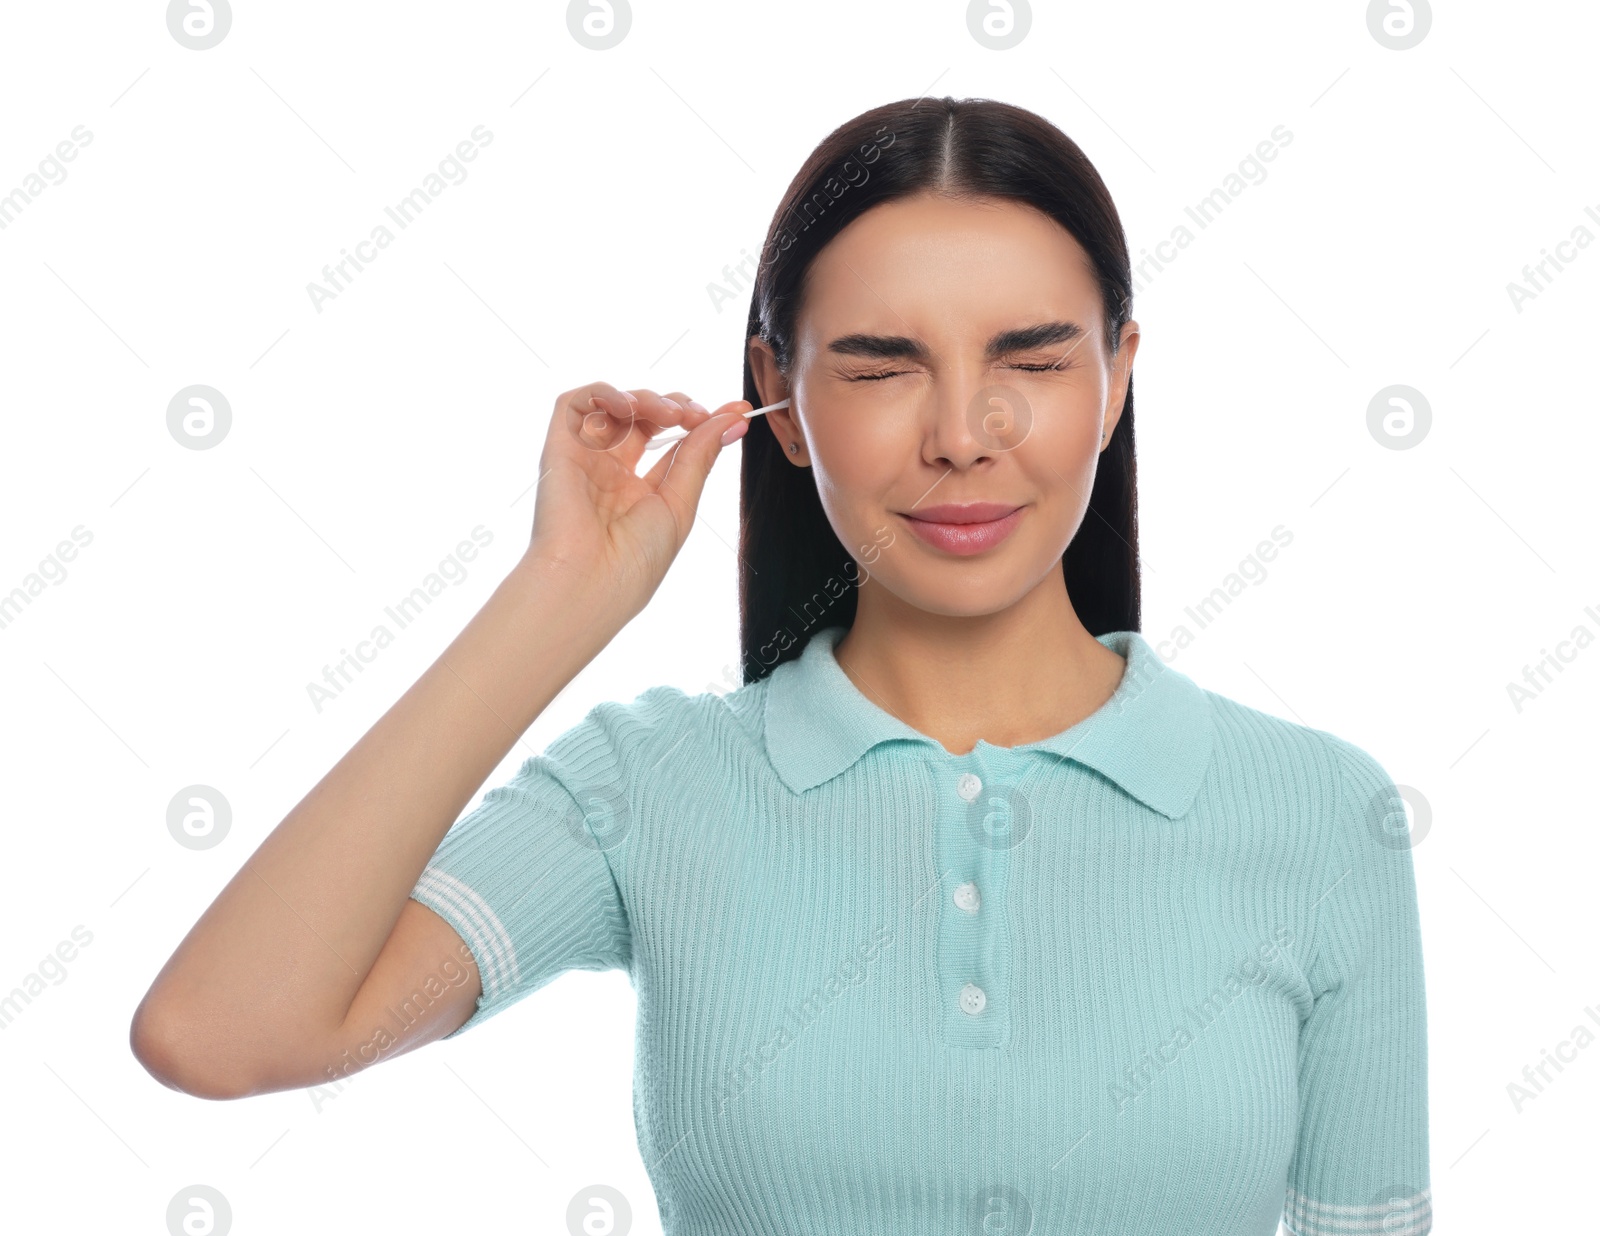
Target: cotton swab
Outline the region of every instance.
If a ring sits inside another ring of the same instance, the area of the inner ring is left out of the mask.
[[[686,437],[689,431],[679,426],[665,432],[647,442],[644,449],[650,451],[669,445]],[[788,397],[773,404],[753,410],[742,415],[748,419],[771,411],[789,407],[791,402]]]

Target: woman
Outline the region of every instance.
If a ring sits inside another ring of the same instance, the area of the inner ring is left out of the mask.
[[[175,952],[135,1016],[134,1049],[156,1077],[193,1094],[233,1097],[316,1083],[478,1024],[570,969],[627,969],[639,997],[636,1130],[669,1234],[969,1232],[1255,1234],[1426,1233],[1430,1225],[1422,955],[1403,805],[1385,770],[1350,742],[1243,707],[1167,667],[1140,634],[1131,364],[1138,345],[1125,237],[1105,186],[1076,145],[1038,116],[997,102],[944,99],[895,102],[842,125],[811,155],[771,224],[751,304],[743,399],[710,412],[687,396],[590,383],[559,398],[543,453],[532,538],[524,560],[447,651],[280,825]],[[652,686],[629,704],[602,702],[450,830],[449,823],[546,704],[646,605],[690,530],[705,479],[720,450],[744,434],[740,549],[743,685],[723,696]],[[674,425],[689,433],[639,478],[645,441]],[[788,399],[761,423],[740,414]]]

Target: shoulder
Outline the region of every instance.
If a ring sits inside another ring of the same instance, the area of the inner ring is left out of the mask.
[[[1387,815],[1395,784],[1379,760],[1353,741],[1325,730],[1272,715],[1210,690],[1204,690],[1213,721],[1215,771],[1225,784],[1246,792],[1269,794],[1287,806],[1295,799],[1313,809],[1306,813],[1332,827]]]
[[[558,782],[577,806],[578,814],[618,876],[624,875],[633,862],[670,863],[685,830],[705,824],[707,795],[715,796],[719,787],[737,785],[762,755],[760,720],[765,685],[753,682],[734,691],[690,693],[671,685],[653,685],[629,701],[607,700],[593,704],[582,719],[524,764],[524,780]]]
[[[692,694],[677,686],[662,684],[646,688],[630,701],[608,700],[595,703],[578,723],[547,745],[546,755],[559,761],[581,756],[589,763],[602,758],[619,777],[672,765],[679,773],[742,739],[759,742],[768,680],[762,679],[730,691],[708,684],[708,690]]]
[[[1273,716],[1208,690],[1215,729],[1213,774],[1221,807],[1232,821],[1253,820],[1289,860],[1316,920],[1323,924],[1312,933],[1333,965],[1353,969],[1375,931],[1393,929],[1415,932],[1417,918],[1411,850],[1426,832],[1426,817],[1412,822],[1399,789],[1381,762],[1365,749],[1341,735]]]

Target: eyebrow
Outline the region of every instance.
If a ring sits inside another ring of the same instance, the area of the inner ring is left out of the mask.
[[[833,354],[880,360],[901,359],[924,364],[931,362],[932,353],[925,343],[907,336],[870,334],[857,332],[836,338],[828,344],[826,351]],[[1063,320],[1043,323],[997,332],[985,346],[985,358],[991,360],[1052,345],[1074,342],[1085,336],[1084,328],[1077,323]]]

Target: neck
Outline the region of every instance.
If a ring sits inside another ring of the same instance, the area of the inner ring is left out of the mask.
[[[1056,570],[1014,605],[993,614],[970,616],[941,615],[910,605],[867,578],[858,594],[855,622],[834,648],[841,669],[868,699],[954,754],[967,754],[980,738],[995,746],[1016,747],[1056,735],[1096,711],[1114,694],[1125,667],[1123,658],[1097,641],[1082,624],[1070,602],[1061,572]]]

